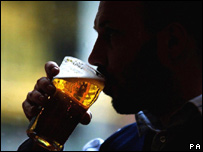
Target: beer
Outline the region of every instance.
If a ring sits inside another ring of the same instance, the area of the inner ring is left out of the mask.
[[[58,76],[54,77],[52,81],[55,87],[56,87],[56,91],[54,95],[50,97],[48,103],[43,107],[41,111],[36,117],[32,119],[29,126],[27,130],[27,135],[33,139],[36,143],[45,148],[51,151],[60,151],[64,144],[79,122],[82,117],[88,109],[97,99],[104,86],[104,79],[97,75],[93,76],[89,75],[89,77],[83,77],[85,76],[77,77],[63,77],[59,74]],[[78,65],[80,65],[79,69],[88,72],[94,69],[89,69],[86,66],[81,68],[81,64],[74,63],[75,68],[73,70],[78,72]],[[69,62],[71,60],[69,59],[64,60]]]
[[[60,97],[60,100],[64,100],[66,95],[70,98],[75,101],[85,109],[88,109],[95,101],[98,97],[99,93],[100,93],[104,86],[104,84],[103,80],[87,78],[55,78],[53,81],[53,83],[57,89],[60,94],[61,95],[57,95]]]
[[[104,86],[103,81],[99,80],[84,78],[56,78],[52,81],[57,90],[53,97],[50,100],[46,107],[44,107],[40,113],[35,119],[27,131],[28,135],[41,144],[45,148],[53,150],[60,150],[65,142],[68,138],[78,123],[81,118],[89,107],[95,102]]]

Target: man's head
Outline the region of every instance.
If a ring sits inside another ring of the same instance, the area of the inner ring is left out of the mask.
[[[101,1],[95,21],[95,29],[98,33],[98,37],[93,50],[89,58],[89,62],[94,65],[97,65],[99,70],[106,76],[106,85],[104,89],[104,92],[112,97],[112,103],[117,112],[122,113],[137,113],[138,111],[146,109],[154,113],[160,110],[166,111],[167,107],[170,109],[182,103],[172,103],[171,100],[178,99],[182,100],[182,95],[181,84],[175,84],[179,81],[178,68],[183,66],[178,59],[180,58],[185,62],[189,62],[185,55],[195,54],[191,57],[196,57],[196,53],[190,53],[189,50],[196,48],[200,48],[194,39],[182,23],[177,20],[172,20],[168,21],[168,15],[163,16],[156,8],[168,5],[157,2],[152,4],[149,2],[120,2],[105,2]],[[162,24],[161,20],[166,20]],[[176,74],[178,79],[176,82]],[[168,10],[172,12],[175,10]]]

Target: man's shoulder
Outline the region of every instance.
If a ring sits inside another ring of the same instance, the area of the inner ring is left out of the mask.
[[[142,149],[144,142],[144,136],[140,137],[138,133],[137,123],[133,123],[128,125],[127,125],[117,131],[107,139],[105,141],[101,146],[100,149],[101,151],[112,150],[122,150],[126,151],[131,150],[142,150]]]

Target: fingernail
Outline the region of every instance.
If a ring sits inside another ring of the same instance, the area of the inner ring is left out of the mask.
[[[90,111],[89,115],[90,113],[90,117],[92,120],[92,113]]]
[[[51,71],[53,73],[51,74],[56,74],[56,72],[60,69],[57,67],[53,67]]]

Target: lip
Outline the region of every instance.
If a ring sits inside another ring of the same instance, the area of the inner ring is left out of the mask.
[[[98,66],[97,71],[101,73],[104,77],[105,79],[103,91],[105,94],[111,96],[112,94],[112,90],[113,80],[114,80],[112,76],[111,76],[109,72],[107,72],[106,68],[102,66]]]
[[[112,84],[108,82],[110,81],[105,81],[105,83],[103,91],[105,94],[111,96],[112,94]]]
[[[107,86],[105,86],[103,90],[103,91],[105,94],[110,96],[111,94],[110,90],[112,90]]]

